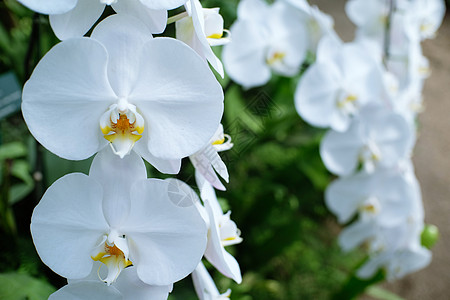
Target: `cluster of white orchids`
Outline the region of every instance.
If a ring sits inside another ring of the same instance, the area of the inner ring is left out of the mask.
[[[23,116],[32,134],[48,150],[65,159],[82,160],[96,154],[88,174],[74,173],[60,178],[48,189],[33,213],[31,224],[32,237],[39,256],[48,267],[68,280],[68,284],[50,296],[51,300],[122,299],[167,299],[174,283],[191,274],[199,299],[226,299],[231,291],[220,294],[202,261],[203,256],[221,273],[239,283],[242,279],[239,264],[223,247],[242,242],[240,233],[228,212],[224,214],[213,189],[226,190],[220,178],[228,182],[228,171],[218,152],[230,149],[233,145],[229,136],[224,134],[221,122],[223,111],[223,91],[208,63],[223,77],[223,66],[210,47],[227,43],[229,39],[218,8],[206,9],[196,0],[18,0],[24,5],[37,12],[49,15],[51,27],[61,42],[52,48],[41,60],[23,89]],[[192,162],[201,199],[187,184],[175,179],[148,179],[145,160],[164,174],[178,174],[182,159],[187,157]],[[175,23],[176,38],[151,36],[163,33],[170,23]],[[92,29],[107,7],[111,14]],[[168,11],[173,9],[180,13],[168,18]]]
[[[411,157],[416,137],[416,117],[422,107],[422,90],[424,79],[429,75],[428,60],[422,55],[421,41],[433,37],[444,16],[445,4],[443,0],[349,0],[346,4],[347,15],[357,27],[355,41],[348,43],[342,42],[334,30],[332,18],[303,0],[277,0],[271,5],[262,0],[241,0],[238,9],[238,19],[230,29],[234,42],[225,46],[223,54],[225,69],[233,80],[248,89],[267,83],[273,73],[290,77],[298,74],[307,55],[314,56],[315,60],[302,75],[294,95],[296,109],[304,120],[315,127],[330,128],[321,141],[320,154],[327,169],[338,177],[326,190],[325,198],[327,206],[337,217],[339,222],[346,225],[339,237],[339,244],[345,251],[364,245],[370,257],[357,271],[357,276],[364,279],[373,277],[380,269],[384,270],[387,279],[399,278],[426,266],[431,261],[431,252],[421,245],[421,234],[424,228],[424,215],[419,184],[414,174]]]

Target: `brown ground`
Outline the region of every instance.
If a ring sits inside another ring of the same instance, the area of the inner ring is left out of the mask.
[[[433,260],[429,267],[398,281],[383,285],[389,290],[408,300],[450,300],[450,115],[450,16],[447,16],[435,39],[426,41],[423,45],[424,55],[429,58],[432,74],[428,79],[424,88],[425,112],[420,115],[420,130],[413,160],[416,168],[416,174],[421,184],[426,217],[426,223],[438,225],[440,232],[440,239],[433,249]],[[315,4],[323,11],[334,16],[337,33],[346,41],[352,40],[354,28],[347,18],[344,11],[345,0],[315,0],[310,2]],[[372,299],[367,296],[363,299]]]

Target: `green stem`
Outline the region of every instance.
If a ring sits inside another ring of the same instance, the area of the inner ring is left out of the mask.
[[[360,278],[356,276],[357,271],[367,260],[367,258],[360,263],[356,266],[354,271],[350,274],[349,278],[338,292],[331,297],[332,300],[343,300],[341,299],[350,300],[356,299],[365,292],[367,288],[373,285],[385,280],[385,273],[381,268],[372,278],[365,280]]]

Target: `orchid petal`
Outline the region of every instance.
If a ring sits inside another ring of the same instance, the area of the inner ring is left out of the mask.
[[[178,174],[181,168],[181,159],[163,159],[156,157],[149,151],[148,146],[147,147],[149,138],[145,131],[145,129],[141,139],[138,144],[137,142],[133,149],[136,153],[140,155],[144,160],[148,162],[160,172],[166,174]]]
[[[101,237],[109,228],[102,211],[102,202],[103,196],[101,186],[86,175],[74,173],[64,176],[57,181],[47,190],[42,199],[33,212],[31,227],[32,237],[38,253],[44,263],[61,276],[69,278],[82,278],[87,276],[91,271],[93,263],[91,252],[97,245]]]
[[[375,224],[368,222],[363,222],[358,220],[350,225],[343,229],[339,236],[338,240],[339,244],[344,251],[349,251],[355,248],[360,245],[369,238],[375,234]]]
[[[35,138],[45,147],[57,155],[67,159],[81,160],[90,157],[108,143],[102,136],[99,125],[99,119],[109,105],[116,101],[116,97],[108,82],[106,70],[107,53],[104,47],[96,41],[88,38],[76,38],[60,43],[50,50],[40,62],[25,85],[23,92],[22,112],[29,129]],[[68,116],[77,116],[76,122]]]
[[[49,16],[50,24],[55,34],[60,40],[64,40],[75,37],[80,37],[86,34],[103,13],[105,6],[101,1],[85,0],[78,0],[77,4],[75,8],[63,14],[52,14]]]
[[[163,159],[180,159],[196,152],[208,142],[219,125],[223,110],[223,94],[222,89],[208,67],[196,53],[182,42],[167,38],[157,38],[146,43],[142,52],[140,71],[138,75],[139,80],[129,98],[130,102],[135,104],[140,110],[146,121],[146,129],[148,136],[148,150],[156,157]]]
[[[152,33],[158,34],[163,32],[165,30],[167,23],[167,10],[163,9],[159,10],[151,9],[147,6],[143,4],[141,0],[128,0],[124,1],[122,0],[112,4],[112,6],[118,14],[125,14],[130,15],[144,22],[147,27],[150,31]]]
[[[218,270],[224,275],[235,280],[239,285],[242,281],[242,277],[239,265],[235,258],[225,250],[221,243],[220,234],[217,221],[215,218],[214,213],[208,200],[204,200],[206,209],[210,220],[210,224],[207,247],[204,255],[207,260]]]
[[[79,281],[81,282],[72,283],[65,286],[60,289],[56,292],[49,296],[48,300],[122,300],[124,299],[120,292],[114,287],[106,286],[103,282],[95,281]]]
[[[334,115],[337,108],[337,104],[339,88],[339,71],[334,64],[317,63],[310,67],[305,73],[299,82],[295,95],[295,102],[296,108],[300,116],[306,121],[314,126],[321,127],[325,127],[332,126],[339,129],[348,127],[349,121],[344,118],[337,120],[332,125],[330,116]]]
[[[40,1],[34,0],[17,0],[22,4],[32,10],[42,14],[60,14],[65,13],[73,9],[77,5],[78,0],[38,0]]]
[[[122,230],[131,242],[130,253],[130,258],[136,266],[139,278],[147,284],[160,285],[170,284],[183,278],[193,271],[199,262],[206,247],[206,226],[194,203],[197,199],[195,193],[185,184],[176,180],[165,180],[149,179],[135,183],[131,192],[132,205],[128,220],[123,225]]]
[[[186,3],[188,1],[186,0],[139,0],[141,3],[151,9],[158,10],[167,10],[176,8]]]
[[[136,271],[136,267],[128,267],[123,270],[117,280],[113,285],[117,289],[119,290],[122,295],[124,295],[124,300],[139,300],[143,299],[160,300],[166,300],[170,291],[172,290],[172,285],[166,285],[162,286],[150,285],[146,284],[142,281],[139,278]]]
[[[145,165],[143,161],[134,151],[122,159],[113,153],[111,149],[108,147],[96,155],[93,161],[90,169],[89,176],[101,184],[103,188],[103,213],[110,227],[117,228],[128,215],[130,208],[130,199],[131,187],[135,181],[147,179],[147,173]]]
[[[353,123],[347,131],[342,133],[331,130],[328,131],[322,141],[320,147],[320,154],[325,165],[330,172],[342,176],[349,175],[357,168],[360,150],[363,145],[363,143],[359,137],[359,133],[358,126]]]
[[[202,47],[202,52],[205,57],[209,62],[213,68],[217,71],[222,78],[224,77],[224,73],[223,66],[221,62],[217,57],[212,50],[207,38],[205,31],[203,10],[202,6],[198,0],[191,0],[192,9],[192,20],[196,35],[195,35]]]
[[[153,38],[144,24],[137,19],[127,15],[116,14],[105,19],[96,27],[92,34],[92,38],[99,41],[107,50],[109,56],[108,65],[108,79],[117,96],[126,98],[130,93],[136,81],[138,81],[138,70],[141,62],[139,52],[143,45]]]
[[[366,174],[360,173],[353,176],[340,178],[332,182],[327,188],[325,195],[327,207],[338,217],[338,221],[342,224],[348,222],[357,212],[359,208],[365,200],[370,194],[369,185],[370,183],[367,179]]]
[[[249,21],[243,21],[241,20],[234,23],[230,28],[233,38],[232,42],[224,46],[222,57],[228,75],[235,81],[246,88],[249,88],[262,85],[268,82],[271,76],[271,71],[265,60],[266,59],[264,50],[267,42],[261,34],[258,26]]]

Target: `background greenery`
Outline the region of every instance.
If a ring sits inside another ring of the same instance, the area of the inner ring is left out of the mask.
[[[352,271],[365,257],[359,252],[343,254],[335,244],[339,228],[333,216],[326,210],[323,200],[323,191],[332,178],[325,169],[319,157],[318,145],[323,132],[308,126],[298,116],[293,105],[293,94],[298,77],[291,79],[275,77],[264,87],[245,91],[228,79],[221,80],[226,92],[223,124],[226,132],[232,136],[235,147],[222,156],[230,172],[228,191],[218,193],[225,210],[232,209],[232,218],[241,230],[244,243],[228,249],[238,259],[243,273],[243,283],[239,286],[210,268],[221,292],[232,287],[232,299],[331,299],[345,284]],[[0,299],[10,300],[23,299],[43,299],[66,282],[41,263],[32,244],[29,227],[32,210],[48,186],[62,175],[75,171],[88,172],[91,159],[79,162],[65,161],[48,152],[35,142],[27,130],[19,111],[18,112],[0,121],[1,229],[0,234]],[[37,62],[57,41],[48,25],[48,18],[29,11],[13,0],[0,1],[0,74],[13,71],[22,85],[26,81]],[[234,20],[238,0],[203,0],[204,7],[220,7],[228,29]],[[189,278],[175,285],[171,300],[196,299],[191,282]],[[194,186],[192,166],[186,160],[179,178]],[[149,166],[151,177],[163,176]],[[167,32],[173,35],[173,25],[169,25]]]

